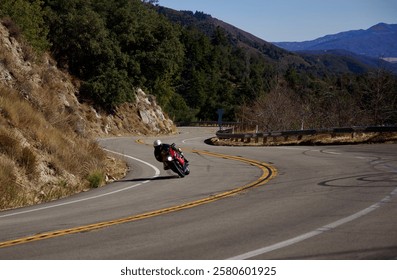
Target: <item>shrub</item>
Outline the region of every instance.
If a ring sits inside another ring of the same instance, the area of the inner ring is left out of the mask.
[[[106,109],[110,111],[114,109],[118,105],[122,104],[122,103],[134,100],[135,94],[133,87],[129,80],[128,76],[126,72],[113,69],[109,69],[104,73],[91,79],[87,82],[84,82],[80,90],[80,93],[96,101],[97,104]]]
[[[3,18],[2,21],[3,25],[8,29],[10,36],[18,40],[21,36],[21,30],[19,27],[11,18],[7,16],[8,17]]]
[[[100,170],[96,170],[87,176],[87,180],[89,183],[90,188],[97,188],[101,186],[105,183],[105,178],[104,173]]]

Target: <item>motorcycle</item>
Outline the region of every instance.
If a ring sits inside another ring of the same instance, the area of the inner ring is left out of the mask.
[[[164,164],[170,169],[174,172],[178,174],[182,178],[190,174],[189,164],[188,163],[183,156],[182,156],[180,151],[171,146],[167,148],[162,150],[161,153],[162,159]]]

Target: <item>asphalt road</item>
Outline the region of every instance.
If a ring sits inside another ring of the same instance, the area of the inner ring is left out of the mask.
[[[214,135],[216,128],[181,128],[181,133],[176,136],[160,138],[165,142],[173,142],[182,147],[191,164],[191,174],[184,178],[178,178],[162,169],[162,164],[154,160],[152,144],[153,138],[114,138],[101,140],[101,144],[107,149],[120,153],[130,163],[132,170],[125,179],[107,186],[57,201],[36,206],[0,212],[0,259],[244,259],[397,259],[397,144],[329,146],[259,147],[217,147],[204,144],[203,140]]]

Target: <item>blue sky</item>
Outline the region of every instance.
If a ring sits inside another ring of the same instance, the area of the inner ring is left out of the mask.
[[[159,5],[179,10],[201,11],[233,25],[269,42],[286,41],[300,41],[316,39],[325,35],[338,33],[344,31],[362,29],[366,29],[380,22],[391,23],[397,23],[397,0],[280,0],[159,0]]]

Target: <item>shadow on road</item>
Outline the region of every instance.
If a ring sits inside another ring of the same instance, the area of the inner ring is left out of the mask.
[[[143,178],[127,179],[121,180],[116,181],[118,182],[131,182],[148,181],[164,180],[173,179],[177,179],[180,177],[177,175],[170,175],[166,176],[153,177]]]

